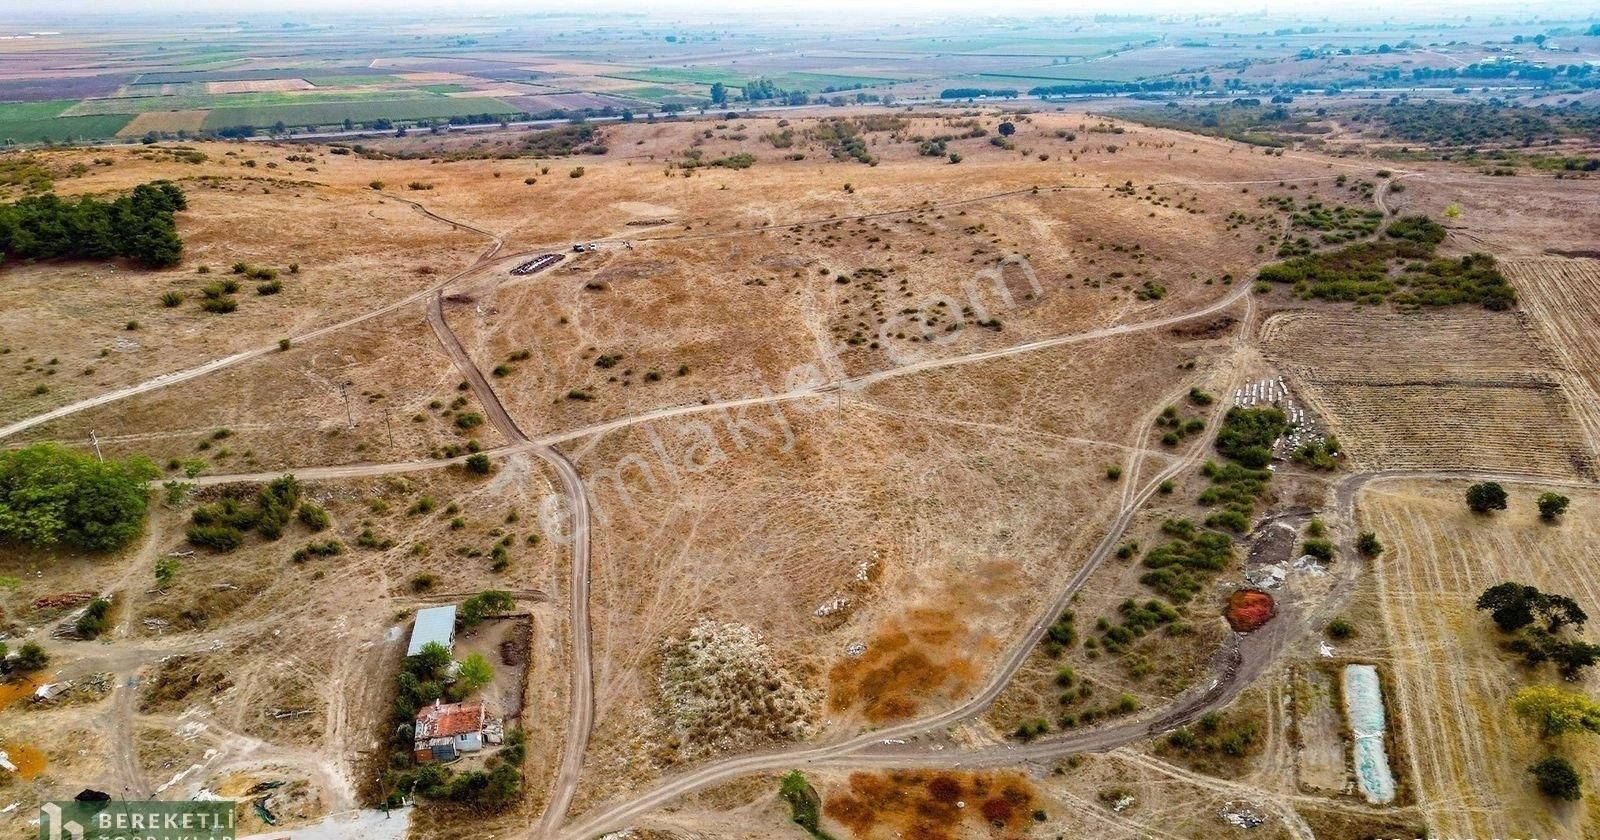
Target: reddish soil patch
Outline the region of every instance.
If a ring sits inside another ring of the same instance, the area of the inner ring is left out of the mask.
[[[928,700],[948,701],[965,693],[978,671],[968,655],[976,648],[970,629],[952,613],[944,610],[918,608],[888,622],[878,630],[861,656],[841,660],[830,669],[829,705],[833,712],[842,713],[858,706],[866,719],[875,723],[913,716]]]
[[[1260,590],[1250,589],[1241,589],[1234,592],[1230,597],[1224,614],[1230,625],[1236,632],[1245,633],[1258,629],[1275,615],[1275,605],[1271,595]]]
[[[1007,771],[988,773],[962,773],[911,771],[892,771],[885,774],[858,772],[850,776],[848,789],[825,796],[824,814],[859,838],[878,837],[912,840],[944,840],[965,834],[964,828],[984,828],[1010,836],[1019,833],[1030,821],[1035,795],[1032,785],[1023,774]]]

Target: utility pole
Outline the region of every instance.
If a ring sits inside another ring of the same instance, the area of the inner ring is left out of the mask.
[[[350,401],[348,395],[348,388],[354,383],[348,380],[340,384],[340,391],[344,401],[347,412],[347,429],[353,429],[354,425],[353,420],[353,414]]]
[[[89,437],[94,448],[98,459],[102,462],[104,459],[95,430],[91,430]]]

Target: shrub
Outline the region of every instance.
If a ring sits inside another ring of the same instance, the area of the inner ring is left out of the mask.
[[[329,557],[342,555],[345,550],[343,544],[337,540],[331,539],[321,542],[313,542],[298,550],[291,556],[291,560],[296,563],[302,563],[314,557]]]
[[[1358,539],[1357,546],[1362,555],[1371,558],[1375,558],[1381,554],[1384,548],[1375,532],[1367,531],[1361,533]]]
[[[95,598],[87,606],[75,623],[75,631],[80,638],[92,640],[101,635],[108,627],[111,602],[104,598]]]
[[[238,528],[222,524],[215,525],[197,525],[189,528],[186,533],[186,540],[193,545],[221,552],[231,552],[243,544],[243,534]]]
[[[300,522],[314,532],[319,532],[326,529],[331,523],[331,518],[325,509],[313,502],[306,502],[301,504],[297,513],[297,517]]]
[[[413,591],[419,593],[430,591],[437,585],[438,579],[436,575],[426,572],[419,572],[410,578],[409,585]]]
[[[281,281],[275,280],[270,281],[258,284],[256,288],[258,295],[265,296],[275,295],[281,292],[283,287]]]
[[[465,465],[467,470],[473,474],[482,475],[488,475],[492,470],[492,464],[488,456],[482,453],[478,453],[470,456],[466,459]]]
[[[1355,628],[1347,621],[1341,618],[1337,618],[1330,622],[1327,626],[1326,631],[1328,636],[1337,640],[1342,640],[1350,638],[1355,635]]]
[[[569,171],[569,178],[581,178],[585,173],[584,167],[580,166],[576,166]]]
[[[278,343],[279,352],[285,352],[291,349],[292,343],[290,338],[281,338]]]
[[[1119,466],[1114,465],[1106,468],[1105,473],[1106,479],[1110,481],[1118,481],[1122,477],[1123,469]]]
[[[455,424],[459,429],[466,430],[470,430],[481,426],[484,422],[482,415],[475,412],[464,412],[456,416],[455,420]]]
[[[161,301],[164,307],[169,308],[174,308],[180,306],[183,302],[185,298],[181,292],[177,291],[167,291],[161,297]]]
[[[235,311],[238,305],[235,298],[226,295],[202,300],[200,305],[202,310],[214,314],[226,314]]]
[[[1330,540],[1318,538],[1306,539],[1303,545],[1303,552],[1324,561],[1331,560],[1333,555],[1333,545]]]

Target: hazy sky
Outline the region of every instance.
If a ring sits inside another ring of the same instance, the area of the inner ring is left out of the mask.
[[[1228,12],[1250,14],[1404,18],[1413,15],[1434,20],[1444,15],[1504,13],[1520,16],[1542,14],[1593,15],[1600,6],[1588,0],[1551,0],[1547,2],[1508,2],[1504,0],[1361,0],[1334,4],[1319,0],[1019,0],[993,6],[964,0],[876,0],[872,4],[853,0],[582,0],[562,2],[547,0],[309,0],[0,0],[0,29],[7,28],[8,18],[36,21],[80,15],[173,14],[208,16],[245,13],[284,17],[329,14],[380,15],[384,13],[424,14],[435,17],[468,14],[556,11],[632,11],[661,13],[676,16],[711,11],[755,16],[844,14],[854,16],[889,14],[899,17],[966,15],[1074,15],[1100,12],[1172,14]]]

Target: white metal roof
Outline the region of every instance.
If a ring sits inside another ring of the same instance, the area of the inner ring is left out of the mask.
[[[422,609],[417,613],[407,652],[408,656],[419,654],[424,646],[432,642],[437,642],[449,649],[453,649],[453,634],[457,608],[453,605]]]

